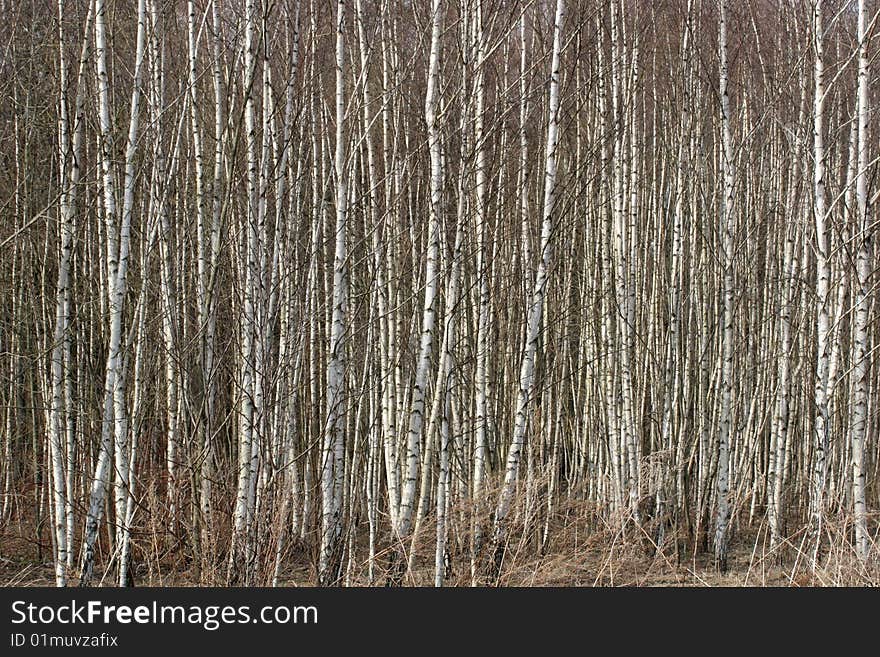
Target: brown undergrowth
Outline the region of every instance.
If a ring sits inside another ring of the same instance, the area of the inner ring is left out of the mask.
[[[874,532],[869,559],[860,562],[853,548],[851,519],[843,516],[826,521],[816,567],[806,527],[791,532],[771,551],[766,522],[735,526],[730,545],[729,569],[723,574],[716,569],[711,553],[694,546],[693,539],[667,527],[660,533],[660,521],[648,517],[638,524],[631,519],[608,518],[590,502],[563,496],[555,502],[552,512],[519,504],[508,527],[506,545],[496,578],[487,577],[485,548],[472,569],[470,554],[474,540],[473,519],[468,508],[450,508],[446,585],[451,586],[646,586],[880,586],[876,514],[870,521]],[[200,571],[180,535],[171,533],[159,514],[152,514],[133,531],[133,561],[136,586],[190,586],[223,583],[224,554],[217,554],[211,565],[217,572]],[[20,503],[0,529],[0,586],[53,586],[49,529]],[[367,528],[361,523],[354,534],[353,551],[345,556],[345,584],[353,586],[384,586],[392,569],[394,546],[387,536],[379,537],[370,580]],[[310,586],[315,584],[315,541],[289,540],[284,548],[279,586]],[[436,528],[432,517],[427,517],[414,541],[406,541],[406,552],[414,548],[413,567],[401,583],[406,586],[433,586]],[[105,545],[98,555],[100,584],[113,585],[113,565]],[[482,526],[484,548],[490,528],[487,515]],[[157,504],[161,501],[154,496],[149,502]],[[265,578],[257,584],[272,584]]]

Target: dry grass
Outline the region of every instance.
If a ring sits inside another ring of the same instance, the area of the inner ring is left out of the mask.
[[[547,586],[880,586],[880,561],[876,535],[877,518],[871,518],[875,533],[868,560],[860,561],[852,546],[852,524],[848,518],[829,519],[824,528],[822,549],[814,569],[806,528],[790,533],[782,543],[771,551],[766,523],[736,527],[731,541],[728,572],[719,573],[710,554],[695,550],[690,539],[667,530],[661,544],[657,545],[658,523],[649,519],[641,525],[606,516],[586,501],[562,497],[554,502],[554,513],[547,519],[546,508],[525,510],[522,495],[508,530],[508,541],[496,580],[485,575],[486,553],[477,563],[477,578],[472,577],[470,547],[473,539],[472,518],[468,508],[454,508],[450,510],[448,547],[451,567],[446,577],[446,585]],[[224,584],[225,556],[219,553],[206,563],[211,572],[199,571],[179,537],[171,534],[163,523],[161,513],[149,513],[133,533],[134,574],[138,586],[192,586],[206,583]],[[33,519],[20,514],[4,523],[0,539],[0,586],[51,586],[54,581],[47,527],[37,528]],[[387,536],[381,536],[373,564],[373,577],[370,581],[366,529],[363,525],[356,531],[353,555],[346,555],[347,570],[346,583],[353,586],[384,585],[389,579],[396,549]],[[414,543],[414,567],[402,583],[408,586],[433,586],[434,577],[435,524],[429,516]],[[280,583],[286,586],[309,586],[314,584],[314,545],[291,540],[285,551]],[[105,544],[98,556],[100,584],[113,585],[112,569]],[[145,506],[163,504],[151,490],[145,494]],[[483,536],[488,536],[488,516],[483,518]],[[263,574],[259,584],[271,584]],[[217,545],[223,545],[223,538],[214,536]],[[265,558],[262,570],[271,568]]]

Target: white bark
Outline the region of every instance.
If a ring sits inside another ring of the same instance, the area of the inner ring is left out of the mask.
[[[520,370],[514,427],[506,461],[504,479],[495,511],[492,545],[495,551],[495,569],[500,568],[506,537],[506,523],[512,500],[519,470],[520,454],[527,435],[530,408],[534,391],[533,378],[546,291],[552,257],[552,242],[557,188],[558,152],[560,113],[560,62],[562,46],[562,32],[565,14],[565,0],[557,0],[554,23],[554,33],[549,92],[548,119],[544,179],[544,195],[542,207],[542,225],[540,245],[540,259],[529,306],[526,339]]]
[[[441,9],[441,0],[432,0],[432,30],[428,77],[425,105],[425,114],[428,130],[428,146],[431,164],[430,193],[430,210],[428,222],[427,253],[425,276],[425,287],[418,358],[410,408],[406,447],[406,467],[401,498],[397,528],[401,539],[408,538],[412,528],[421,441],[424,421],[427,379],[434,342],[439,269],[439,235],[442,212],[442,198],[443,170],[440,137],[439,114],[439,93],[440,37],[443,21]]]
[[[255,95],[259,88],[256,83],[257,51],[261,38],[257,31],[257,9],[255,0],[248,0],[246,7],[244,49],[244,79],[245,105],[244,109],[247,173],[247,196],[242,284],[243,288],[243,307],[240,331],[240,353],[239,374],[241,383],[239,420],[237,488],[229,566],[230,578],[235,579],[243,575],[247,580],[254,558],[251,532],[254,509],[256,480],[255,469],[259,446],[259,421],[260,417],[258,360],[260,351],[258,331],[262,273],[261,264],[263,215],[260,200],[260,160],[258,151]]]
[[[72,566],[73,519],[72,478],[73,467],[72,420],[73,408],[69,389],[71,380],[69,358],[70,342],[70,274],[74,234],[76,223],[78,189],[80,181],[84,127],[85,69],[92,9],[91,4],[85,21],[86,31],[83,41],[76,80],[74,109],[72,123],[67,108],[67,92],[69,81],[69,68],[65,54],[63,22],[64,14],[64,0],[58,0],[60,89],[59,100],[59,160],[61,189],[60,208],[60,252],[56,290],[55,323],[50,361],[52,393],[50,414],[49,443],[53,485],[56,586],[66,586],[68,569]]]
[[[348,297],[347,242],[347,197],[345,126],[345,1],[339,0],[337,4],[336,31],[336,145],[334,162],[336,217],[332,297],[332,315],[327,370],[327,420],[324,430],[321,477],[322,507],[322,524],[319,569],[319,580],[324,586],[336,582],[339,577],[338,541],[342,529],[341,508],[342,500],[338,482],[344,468],[344,456],[346,415],[345,411],[346,319]]]
[[[872,283],[873,243],[870,225],[870,211],[867,192],[868,162],[868,98],[869,64],[866,25],[867,17],[866,0],[859,0],[858,31],[859,48],[858,67],[858,160],[856,178],[857,211],[855,231],[857,250],[856,260],[855,319],[853,342],[853,397],[850,420],[852,483],[852,491],[856,553],[863,562],[868,556],[870,535],[867,524],[865,450],[868,416],[870,350],[869,335],[870,307],[870,291]]]
[[[476,390],[473,488],[474,510],[479,517],[483,502],[483,489],[486,472],[488,411],[487,404],[488,400],[489,332],[490,299],[488,281],[488,254],[486,216],[486,149],[483,120],[485,112],[484,56],[485,50],[483,29],[482,4],[478,0],[475,11],[475,44],[473,60],[475,69],[474,84],[475,103],[474,114],[475,184],[476,195],[477,267],[477,281],[479,304],[476,351]],[[479,518],[475,527],[475,552],[479,552],[481,530]]]
[[[110,116],[109,84],[106,49],[105,0],[95,0],[95,43],[104,217],[107,228],[107,292],[110,321],[110,333],[105,374],[105,398],[101,445],[91,490],[86,526],[80,584],[84,586],[90,582],[94,560],[94,545],[103,509],[112,447],[116,471],[115,504],[117,523],[117,542],[129,540],[129,531],[125,521],[128,502],[128,435],[122,338],[123,305],[126,293],[131,226],[135,186],[135,158],[139,133],[139,107],[141,92],[141,77],[145,48],[145,0],[139,0],[137,40],[128,134],[125,153],[123,199],[121,216],[117,216],[115,177],[113,162],[113,127]],[[120,586],[125,584],[125,564],[119,564]]]
[[[719,382],[720,409],[719,426],[716,529],[715,538],[715,557],[718,567],[723,571],[727,570],[730,506],[729,499],[730,485],[729,476],[731,441],[734,420],[732,407],[734,327],[734,240],[733,233],[735,224],[734,207],[734,156],[731,133],[731,118],[728,88],[729,80],[727,42],[727,0],[720,0],[720,27],[719,42],[720,64],[720,92],[722,117],[722,162],[724,178],[721,214],[723,273],[723,313],[721,378]]]
[[[810,498],[810,520],[813,544],[813,568],[817,566],[818,553],[824,514],[829,424],[827,389],[828,383],[830,319],[829,315],[830,257],[829,233],[827,222],[825,167],[824,114],[825,93],[823,47],[824,39],[823,16],[823,0],[815,0],[813,11],[814,81],[813,168],[813,202],[816,237],[816,295],[815,300],[816,322],[816,341],[814,402],[815,406],[813,471]]]

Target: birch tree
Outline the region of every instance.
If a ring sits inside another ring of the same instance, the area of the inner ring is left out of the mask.
[[[729,75],[727,45],[728,8],[725,0],[720,1],[719,51],[720,59],[720,78],[719,91],[722,115],[722,156],[724,179],[721,219],[723,266],[723,321],[721,365],[722,370],[719,384],[720,408],[718,454],[717,496],[718,501],[715,543],[715,557],[720,569],[726,572],[728,555],[729,491],[729,464],[733,426],[732,407],[734,328],[734,213],[734,156],[731,132],[731,112],[728,91]]]
[[[519,389],[516,398],[516,409],[515,422],[507,457],[503,484],[495,511],[492,541],[492,556],[496,573],[502,562],[505,546],[507,516],[509,512],[519,469],[520,453],[526,438],[529,409],[534,392],[533,377],[540,331],[540,326],[552,255],[553,220],[555,211],[558,162],[557,148],[559,139],[560,81],[560,62],[562,47],[562,33],[565,14],[565,0],[557,0],[554,21],[554,31],[549,90],[547,131],[540,250],[541,257],[536,274],[529,307],[525,347],[520,368]]]
[[[336,35],[336,144],[334,166],[336,216],[335,229],[335,251],[333,269],[332,315],[327,370],[327,420],[324,432],[321,475],[322,523],[319,571],[319,581],[325,585],[337,582],[339,575],[337,571],[339,566],[338,541],[341,534],[342,491],[340,485],[345,445],[345,354],[346,316],[348,297],[347,248],[347,208],[345,122],[345,28],[346,6],[344,0],[337,2]]]
[[[570,3],[398,2],[185,2],[174,11],[156,0],[138,0],[128,15],[99,0],[7,6],[0,71],[0,203],[10,218],[0,224],[0,508],[15,558],[47,565],[38,575],[57,583],[412,585],[643,583],[654,577],[719,577],[700,570],[708,562],[739,582],[862,583],[876,580],[873,533],[878,452],[873,351],[875,153],[871,59],[876,13],[869,2],[635,4],[627,1]]]
[[[139,109],[141,94],[141,76],[145,52],[146,14],[145,0],[138,2],[136,49],[128,131],[125,151],[123,196],[121,212],[117,214],[115,175],[113,164],[113,127],[110,116],[109,84],[106,50],[105,3],[101,0],[95,0],[95,49],[99,114],[103,202],[107,239],[106,251],[108,308],[110,312],[110,333],[105,376],[105,396],[101,446],[92,483],[84,543],[80,586],[89,585],[94,563],[94,547],[107,487],[112,448],[115,471],[115,507],[117,522],[116,542],[118,547],[129,539],[129,529],[125,522],[128,494],[128,423],[126,402],[125,359],[122,351],[124,301],[127,285],[131,230],[135,188],[135,160],[139,131]],[[119,563],[119,586],[127,584],[126,564]]]
[[[869,358],[869,322],[873,245],[867,187],[869,111],[868,83],[869,77],[869,66],[866,0],[860,0],[858,4],[858,109],[857,113],[858,129],[856,188],[857,208],[855,232],[856,236],[855,321],[853,340],[853,375],[854,383],[850,422],[852,465],[852,493],[854,517],[856,551],[860,559],[865,560],[868,554],[869,533],[867,525],[865,479],[865,444],[870,383],[868,378]]]
[[[815,0],[813,10],[814,93],[813,114],[813,211],[816,235],[816,295],[815,299],[816,329],[814,451],[811,493],[811,527],[814,543],[812,567],[816,568],[824,511],[824,493],[826,473],[826,454],[829,442],[829,426],[827,390],[828,384],[829,342],[830,327],[829,306],[830,267],[829,262],[830,248],[827,221],[825,167],[824,110],[826,90],[824,76],[823,0]]]

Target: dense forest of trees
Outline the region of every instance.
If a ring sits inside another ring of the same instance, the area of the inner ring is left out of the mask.
[[[878,577],[878,400],[875,221],[880,130],[875,125],[878,9],[874,0],[281,0],[5,0],[0,5],[0,493],[3,556],[38,551],[51,563],[56,585],[187,581],[205,584],[506,584],[519,559],[569,550],[593,535],[669,564],[703,557],[723,574],[738,549],[812,575],[847,565],[856,582]]]

